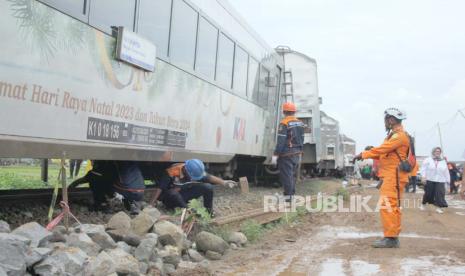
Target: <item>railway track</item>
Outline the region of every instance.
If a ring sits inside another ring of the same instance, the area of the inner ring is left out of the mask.
[[[260,224],[266,224],[280,219],[286,215],[286,212],[265,212],[262,207],[244,212],[214,219],[211,223],[215,226],[220,226],[218,227],[227,226],[229,229],[237,231],[240,230],[241,226],[245,221],[252,220]],[[363,188],[355,186],[351,187],[348,187],[347,190],[350,193]],[[312,202],[318,199],[313,197]],[[338,193],[333,193],[329,195],[335,195]]]
[[[50,202],[52,198],[54,189],[52,188],[45,189],[29,189],[7,190],[0,190],[0,205],[8,205],[13,204],[19,202]],[[84,199],[91,198],[92,194],[90,188],[74,188],[68,190],[68,194],[69,200]],[[61,199],[62,191],[61,187],[58,191],[58,195],[57,202]],[[153,185],[146,186],[146,191],[148,192],[154,189]]]

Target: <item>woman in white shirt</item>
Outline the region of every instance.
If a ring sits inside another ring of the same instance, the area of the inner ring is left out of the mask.
[[[442,208],[449,207],[445,199],[445,184],[450,182],[450,175],[448,169],[446,160],[442,156],[442,149],[439,147],[435,147],[432,152],[432,157],[427,158],[422,164],[420,172],[424,182],[426,180],[425,188],[425,192],[423,198],[422,205],[419,209],[424,210],[424,204],[433,204],[437,207],[436,211],[439,213],[443,213]]]

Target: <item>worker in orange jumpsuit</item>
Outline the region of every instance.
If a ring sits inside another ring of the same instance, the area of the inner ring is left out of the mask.
[[[404,130],[402,124],[402,120],[406,119],[406,114],[402,111],[396,108],[388,108],[384,113],[384,119],[386,130],[388,134],[383,143],[378,147],[372,148],[359,154],[354,158],[355,160],[368,159],[379,160],[379,177],[382,182],[380,189],[380,214],[381,220],[384,230],[384,238],[374,242],[372,247],[379,248],[396,248],[400,245],[398,237],[401,230],[401,217],[400,200],[405,186],[408,181],[408,173],[399,169],[400,162],[407,159],[410,143],[408,135]]]

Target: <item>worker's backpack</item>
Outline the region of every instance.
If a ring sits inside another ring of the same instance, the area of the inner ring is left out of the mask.
[[[402,171],[407,172],[411,172],[416,165],[416,159],[414,142],[414,138],[410,135],[407,132],[406,134],[409,140],[409,149],[407,153],[407,158],[403,161],[400,156],[397,151],[397,149],[395,152],[400,161],[399,168]]]

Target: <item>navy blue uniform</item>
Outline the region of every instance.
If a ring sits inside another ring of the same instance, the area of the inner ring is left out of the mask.
[[[184,167],[184,163],[180,163],[173,165],[164,172],[157,180],[157,185],[162,191],[160,199],[167,208],[174,208],[178,207],[182,208],[186,208],[189,201],[195,198],[203,197],[204,207],[210,212],[212,212],[213,198],[214,194],[213,189],[213,184],[207,183],[208,179],[208,173],[200,180],[194,183],[182,185],[182,184],[190,181],[190,180],[187,174],[181,173]],[[177,184],[181,184],[181,185],[174,185]]]
[[[274,154],[278,156],[278,167],[280,171],[280,181],[284,188],[284,195],[290,196],[295,194],[295,186],[297,170],[303,150],[304,132],[304,124],[294,116],[286,116],[281,122],[279,127],[277,145]]]

